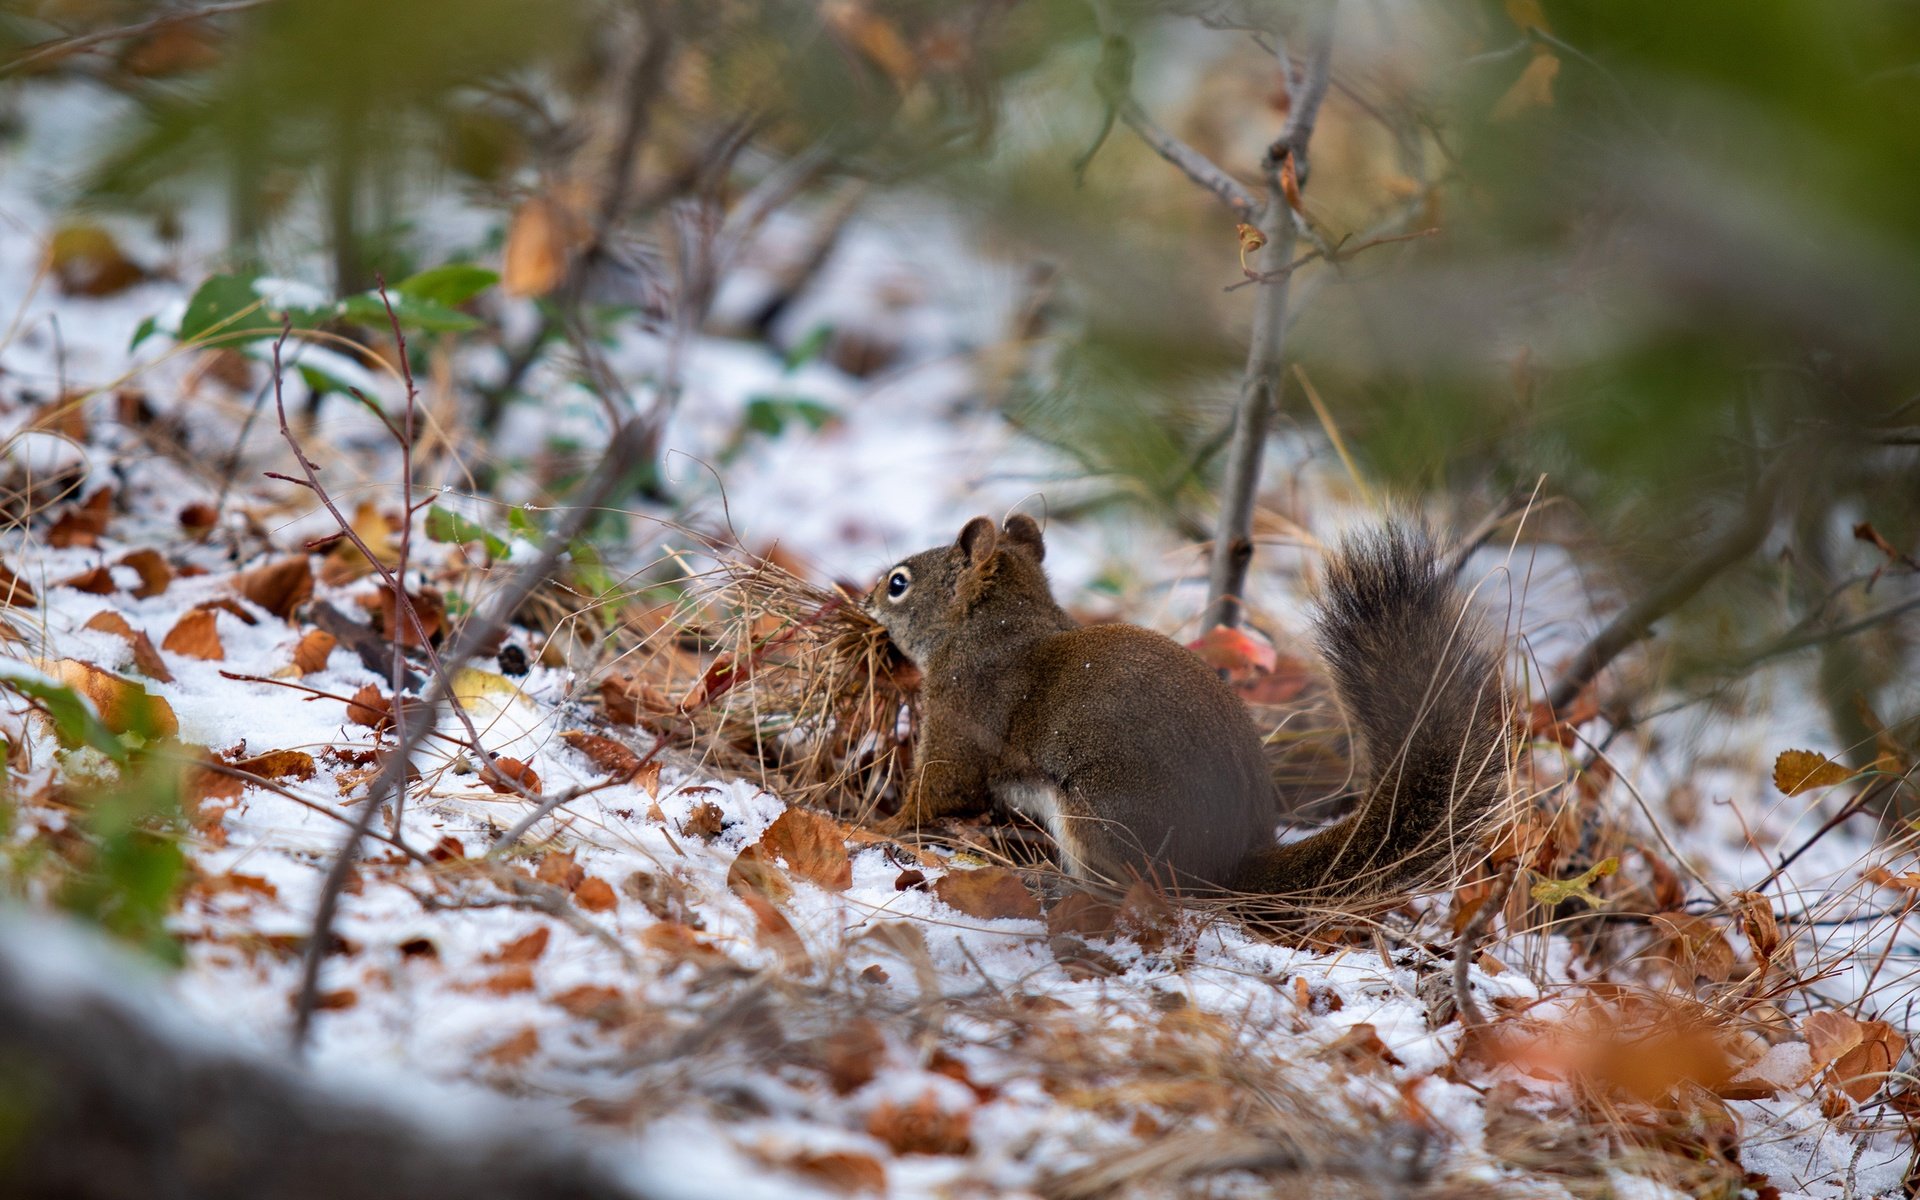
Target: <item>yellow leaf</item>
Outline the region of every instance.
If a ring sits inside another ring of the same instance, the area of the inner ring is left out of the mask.
[[[1494,106],[1491,112],[1492,119],[1499,121],[1510,120],[1533,108],[1551,107],[1553,100],[1553,84],[1560,67],[1559,58],[1550,52],[1542,50],[1536,52],[1520,76]]]
[[[1776,788],[1785,795],[1793,796],[1809,790],[1844,783],[1855,776],[1856,770],[1816,752],[1804,750],[1788,750],[1780,753],[1776,758],[1773,777]]]
[[[1572,899],[1579,899],[1592,908],[1600,908],[1605,902],[1591,891],[1591,885],[1598,880],[1616,873],[1619,867],[1619,858],[1609,857],[1596,864],[1578,876],[1567,880],[1544,879],[1531,888],[1531,897],[1540,904],[1556,905]]]
[[[504,247],[501,286],[508,295],[535,297],[550,293],[564,278],[579,240],[579,225],[570,209],[559,200],[545,195],[535,195],[522,204],[512,218]]]

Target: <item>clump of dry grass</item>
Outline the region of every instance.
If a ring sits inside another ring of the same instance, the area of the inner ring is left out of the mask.
[[[769,787],[775,774],[785,797],[853,819],[867,819],[897,802],[910,772],[912,741],[918,718],[918,672],[898,651],[850,587],[816,585],[763,558],[727,560],[707,578],[701,601],[713,618],[704,628],[718,652],[680,703],[698,747],[719,758],[718,767],[758,768]]]

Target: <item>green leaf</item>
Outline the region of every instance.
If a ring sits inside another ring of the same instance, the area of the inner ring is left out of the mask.
[[[130,353],[157,330],[156,317],[149,315],[140,322],[136,328],[127,349]]]
[[[507,520],[510,531],[532,543],[538,545],[542,538],[542,530],[535,520],[530,510],[524,506],[516,505],[508,511]]]
[[[1591,891],[1591,885],[1598,880],[1616,873],[1619,867],[1619,857],[1610,857],[1597,863],[1578,876],[1567,880],[1544,879],[1531,888],[1531,896],[1536,902],[1546,905],[1556,905],[1577,898],[1595,910],[1606,902]]]
[[[777,436],[791,423],[798,421],[813,431],[818,431],[838,415],[833,408],[818,401],[795,396],[764,395],[751,397],[743,420],[746,429],[772,437]]]
[[[806,335],[787,350],[784,356],[784,368],[790,375],[800,367],[817,358],[825,349],[831,340],[834,330],[831,324],[823,323],[816,326]]]
[[[175,337],[181,343],[192,342],[210,335],[226,338],[241,334],[270,335],[279,332],[279,322],[267,312],[263,298],[256,291],[253,278],[235,275],[215,275],[203,282],[188,304]]]
[[[53,720],[56,738],[66,747],[91,746],[120,764],[128,760],[128,749],[100,720],[86,701],[73,689],[12,660],[0,660],[0,683],[20,694],[39,701]]]
[[[509,558],[510,547],[507,542],[470,519],[436,504],[429,507],[425,524],[426,535],[432,541],[444,543],[464,543],[477,541],[484,544],[490,557],[497,560]]]
[[[577,540],[569,546],[569,556],[573,565],[575,582],[581,591],[591,596],[604,596],[613,592],[618,584],[606,569],[598,552],[591,544],[584,541]]]
[[[499,276],[495,271],[465,263],[451,263],[421,271],[394,286],[393,291],[408,298],[451,308],[457,307],[498,282]]]
[[[481,322],[475,318],[435,302],[389,292],[394,315],[403,331],[436,332],[463,332],[480,327]],[[345,319],[361,324],[385,327],[389,322],[387,308],[377,293],[366,293],[350,297],[341,303],[340,312]]]

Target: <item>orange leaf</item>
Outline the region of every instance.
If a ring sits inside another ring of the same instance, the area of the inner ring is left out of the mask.
[[[527,964],[536,961],[543,955],[549,944],[551,932],[547,926],[539,926],[529,933],[506,944],[483,961],[504,964]]]
[[[867,1193],[884,1194],[887,1189],[887,1174],[883,1164],[871,1156],[852,1152],[836,1151],[820,1153],[803,1151],[788,1160],[788,1167],[824,1185],[827,1189],[843,1194]]]
[[[171,737],[179,732],[177,718],[165,698],[147,692],[140,684],[113,674],[89,663],[74,659],[64,659],[54,664],[51,673],[64,684],[87,698],[94,706],[103,724],[114,733],[136,733],[148,737]]]
[[[390,728],[393,722],[391,701],[385,697],[377,686],[370,684],[361,687],[347,703],[347,719],[349,723],[379,730]]]
[[[1866,1030],[1861,1022],[1842,1013],[1829,1010],[1819,1010],[1808,1015],[1800,1024],[1807,1043],[1811,1060],[1816,1067],[1824,1067],[1858,1047],[1864,1039]]]
[[[851,865],[845,843],[846,829],[838,821],[812,810],[789,808],[768,829],[757,843],[742,851],[740,857],[770,862],[783,862],[787,870],[829,891],[844,891],[851,883]]]
[[[536,871],[536,878],[541,882],[573,892],[587,878],[583,869],[577,865],[574,854],[570,851],[549,853],[543,857]]]
[[[313,629],[303,634],[293,651],[292,666],[295,673],[302,676],[319,672],[326,668],[332,651],[337,644],[336,636],[323,630]]]
[[[285,778],[300,780],[311,780],[316,772],[316,763],[312,756],[304,752],[292,750],[275,750],[233,763],[235,767],[266,779],[277,780]]]
[[[1863,1035],[1860,1044],[1840,1056],[1833,1064],[1833,1080],[1838,1089],[1857,1104],[1864,1104],[1889,1081],[1889,1075],[1905,1049],[1906,1041],[1888,1022],[1875,1020],[1860,1023]]]
[[[1777,756],[1774,767],[1773,777],[1776,788],[1786,795],[1793,796],[1809,790],[1840,784],[1852,779],[1857,773],[1853,768],[1813,751],[1801,750],[1785,750]]]
[[[1533,108],[1551,107],[1553,103],[1553,85],[1560,68],[1560,59],[1549,51],[1536,47],[1536,51],[1519,77],[1494,105],[1490,115],[1496,121],[1510,120]]]
[[[939,898],[962,913],[981,919],[1019,918],[1036,919],[1041,916],[1040,905],[1017,873],[1003,868],[987,868],[949,872],[934,883],[933,890]]]
[[[539,1050],[540,1040],[537,1031],[531,1027],[527,1027],[487,1050],[484,1057],[494,1064],[504,1066],[515,1066],[525,1061]]]
[[[884,1101],[871,1112],[867,1124],[868,1132],[889,1146],[896,1154],[963,1155],[971,1151],[970,1113],[966,1111],[947,1111],[932,1092],[927,1092],[911,1102]]]
[[[87,621],[85,627],[115,634],[127,640],[131,645],[136,666],[142,673],[159,682],[171,682],[173,678],[163,659],[146,633],[133,628],[120,613],[109,610],[102,610]]]
[[[119,561],[120,565],[128,566],[138,573],[142,582],[132,593],[137,598],[149,598],[165,593],[175,576],[172,568],[157,551],[149,548],[134,551],[122,557]]]
[[[1274,670],[1277,664],[1277,656],[1271,644],[1241,629],[1216,626],[1188,646],[1208,665],[1235,678],[1241,678]]]
[[[0,564],[0,605],[30,607],[38,605],[38,600],[34,592],[28,585],[17,578],[10,569]]]
[[[604,880],[597,877],[587,876],[574,891],[575,902],[584,909],[595,912],[603,912],[612,910],[617,907],[618,899],[612,887]]]
[[[613,739],[581,730],[560,731],[559,737],[588,758],[596,768],[617,779],[630,780],[640,771],[641,760],[633,750]]]
[[[290,620],[295,609],[312,596],[314,581],[309,557],[301,554],[274,561],[243,573],[235,578],[234,585],[242,596],[262,609],[285,620]]]
[[[614,988],[600,985],[582,984],[569,989],[553,997],[552,1002],[574,1016],[604,1025],[614,1025],[620,1023],[628,1013],[621,991]]]
[[[546,295],[559,284],[567,271],[580,238],[579,222],[570,208],[555,198],[542,194],[532,196],[521,205],[512,218],[504,246],[501,284],[503,291],[512,296],[531,297]]]
[[[163,649],[189,657],[215,661],[224,660],[225,654],[217,630],[215,612],[205,609],[195,609],[183,615],[161,643]]]
[[[530,793],[539,793],[540,781],[538,776],[524,761],[504,756],[494,756],[491,764],[482,768],[480,775],[482,782],[496,793],[509,794],[519,794],[514,784]]]

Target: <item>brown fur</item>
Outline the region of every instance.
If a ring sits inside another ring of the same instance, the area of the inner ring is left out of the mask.
[[[1379,894],[1406,884],[1446,857],[1464,829],[1499,795],[1504,764],[1497,661],[1423,539],[1394,528],[1346,547],[1331,563],[1319,620],[1320,643],[1369,772],[1356,813],[1302,842],[1274,845],[1274,787],[1258,733],[1241,699],[1195,655],[1159,633],[1123,624],[1079,626],[1054,602],[1044,569],[1042,532],[1031,518],[1016,514],[1000,531],[984,516],[970,521],[954,544],[917,553],[886,573],[867,600],[868,608],[925,676],[916,770],[895,830],[1000,804],[1027,813],[1052,830],[1068,870],[1083,878],[1121,882],[1140,876],[1191,889],[1329,895]],[[908,584],[901,595],[889,595],[897,575]]]

